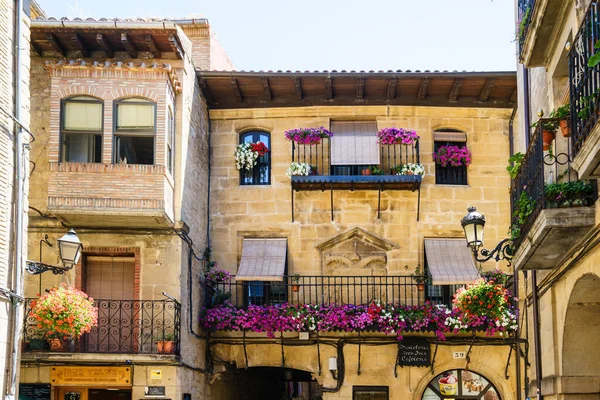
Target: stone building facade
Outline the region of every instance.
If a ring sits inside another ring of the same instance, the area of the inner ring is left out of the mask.
[[[598,98],[597,67],[588,66],[588,62],[595,52],[596,36],[590,36],[599,28],[597,1],[517,1],[517,23],[519,27],[519,108],[514,143],[515,151],[523,152],[525,169],[513,182],[513,209],[519,209],[518,198],[530,198],[532,213],[526,219],[521,235],[518,239],[514,263],[524,281],[527,300],[526,314],[529,320],[527,335],[530,343],[530,367],[526,373],[527,396],[539,399],[596,399],[600,392],[600,370],[596,361],[600,355],[594,342],[600,331],[595,317],[600,311],[597,293],[600,283],[598,235],[600,231],[600,217],[596,179],[600,176],[600,136],[597,122]],[[557,130],[559,119],[542,119],[562,116],[555,113],[562,105],[570,131]],[[548,123],[556,138],[545,139],[541,127]],[[541,118],[545,123],[530,126]],[[558,187],[561,198],[556,195]]]

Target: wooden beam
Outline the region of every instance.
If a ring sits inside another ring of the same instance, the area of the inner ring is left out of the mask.
[[[82,57],[85,58],[89,57],[89,56],[88,52],[83,43],[81,39],[77,33],[75,33],[71,35],[71,42],[76,50],[80,51]]]
[[[457,101],[460,94],[461,89],[464,82],[463,78],[458,78],[454,80],[453,86],[450,92],[449,97],[449,101],[451,102],[455,102]]]
[[[301,83],[301,79],[297,76],[295,76],[293,77],[296,96],[296,97],[298,100],[302,100],[303,96],[302,88]]]
[[[159,58],[161,57],[161,53],[156,44],[154,40],[150,34],[146,34],[148,35],[145,35],[145,40],[146,44],[148,47],[154,58]]]
[[[492,88],[493,88],[495,79],[493,77],[487,79],[486,83],[479,96],[479,100],[483,102],[487,101],[490,95]]]
[[[395,98],[396,94],[397,79],[394,75],[393,77],[391,77],[388,84],[387,95],[387,100],[391,100]]]
[[[328,100],[332,100],[333,98],[333,93],[332,80],[331,76],[328,76],[325,81],[325,89],[326,99]]]
[[[425,100],[427,96],[427,94],[429,83],[429,78],[423,78],[421,81],[421,82],[418,94],[418,98],[421,100]]]
[[[230,83],[230,84],[232,88],[237,102],[240,103],[243,101],[243,97],[240,90],[237,79],[234,77],[232,77]]]
[[[114,57],[114,51],[111,46],[109,42],[108,42],[103,34],[100,33],[96,35],[96,41],[99,46],[109,59]]]
[[[46,36],[46,41],[48,42],[55,52],[59,53],[61,56],[66,57],[66,52],[54,34],[50,33],[49,32]]]
[[[356,97],[356,99],[362,100],[364,97],[364,79],[363,77],[359,77],[357,80]]]
[[[34,40],[31,40],[30,43],[30,52],[33,53],[34,53],[41,57],[42,55],[43,57],[43,52],[41,49]]]
[[[121,33],[121,42],[130,56],[130,57],[135,58],[137,57],[137,51],[133,43],[129,38],[127,33]]]
[[[514,103],[517,101],[518,91],[516,88],[511,95],[509,102]]]
[[[213,103],[214,101],[214,96],[211,91],[207,84],[205,79],[201,76],[198,76],[198,79],[199,85],[208,103]]]
[[[170,47],[171,47],[172,51],[178,55],[180,59],[183,59],[183,55],[184,53],[179,43],[175,34],[170,34],[168,39]]]
[[[261,82],[262,82],[265,100],[265,101],[270,102],[272,99],[272,93],[269,84],[268,78],[267,78],[263,76],[261,78]]]

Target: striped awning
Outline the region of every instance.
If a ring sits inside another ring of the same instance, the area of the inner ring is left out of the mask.
[[[432,278],[432,285],[444,285],[465,284],[470,283],[478,278],[479,274],[475,265],[472,255],[465,238],[451,238],[435,239],[425,238],[425,251],[428,268]]]
[[[238,281],[282,281],[285,273],[286,262],[287,238],[245,238],[243,241],[242,255],[239,269],[235,279]]]

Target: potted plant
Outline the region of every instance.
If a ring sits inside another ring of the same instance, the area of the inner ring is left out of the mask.
[[[567,207],[574,206],[582,206],[589,205],[593,200],[595,192],[594,186],[590,183],[586,181],[572,181],[568,182],[554,183],[545,186],[544,191],[546,207],[550,208],[563,206]]]
[[[311,174],[311,166],[307,163],[292,162],[286,172],[286,175],[290,178],[293,176],[307,176]]]
[[[419,140],[419,137],[414,130],[407,130],[409,129],[391,127],[382,129],[377,134],[379,143],[385,145],[389,145],[400,144],[408,146],[412,145]]]
[[[49,340],[50,348],[55,350],[63,347],[65,345],[73,346],[73,340],[77,339],[97,325],[97,319],[98,311],[93,302],[93,299],[83,292],[65,284],[61,284],[60,286],[52,288],[47,294],[32,302],[31,317],[37,322],[37,329],[47,332],[46,337]]]
[[[423,271],[419,265],[416,265],[414,271],[411,275],[413,281],[417,283],[417,287],[418,291],[424,291],[425,289],[425,285],[430,282],[430,278],[429,277],[424,270],[423,268]]]
[[[46,342],[44,338],[44,335],[35,335],[31,337],[30,337],[27,342],[28,349],[31,351],[40,351],[44,350]]]
[[[165,333],[162,335],[153,339],[156,341],[157,347],[157,352],[163,354],[173,354],[175,351],[176,343],[174,334],[170,333]]]
[[[285,138],[290,141],[300,144],[304,144],[309,145],[319,144],[323,138],[329,138],[333,136],[333,133],[326,129],[326,128],[322,126],[318,128],[300,128],[288,130],[284,132]]]
[[[391,175],[400,175],[400,171],[402,170],[402,165],[396,165],[398,166],[394,166],[390,168]]]
[[[300,275],[297,273],[291,277],[292,283],[291,288],[293,293],[294,292],[299,292],[300,287],[299,285]]]
[[[407,163],[402,165],[398,175],[416,175],[423,176],[425,171],[424,168],[421,164],[411,163]]]
[[[243,143],[236,146],[236,150],[234,154],[236,162],[236,169],[241,170],[251,171],[257,163],[258,158],[263,156],[269,152],[269,150],[266,145],[262,142],[257,142],[255,143]]]
[[[371,166],[371,174],[374,175],[383,175],[384,173],[384,171],[380,168],[376,166]]]
[[[559,119],[559,126],[561,130],[562,137],[571,137],[570,126],[570,105],[567,104],[560,107],[556,110],[551,113],[550,117],[553,118]]]
[[[456,167],[463,166],[469,166],[471,162],[471,154],[466,146],[444,145],[438,148],[433,154],[433,159],[435,163],[441,165],[442,167],[451,166]]]
[[[550,147],[555,138],[557,126],[556,122],[552,120],[544,119],[540,119],[532,124],[532,128],[536,128],[541,123],[542,134],[543,144],[543,151],[547,151]]]
[[[318,166],[316,165],[310,165],[310,175],[318,175]]]
[[[366,167],[361,170],[361,174],[364,175],[371,175],[371,169],[370,167]]]

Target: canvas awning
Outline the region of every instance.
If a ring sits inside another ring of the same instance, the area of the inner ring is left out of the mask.
[[[282,281],[285,270],[286,262],[287,238],[247,238],[243,240],[242,256],[236,279],[238,281]]]
[[[465,284],[470,283],[478,278],[479,274],[475,265],[472,255],[465,238],[445,238],[441,239],[425,239],[425,251],[428,268],[432,278],[432,285],[442,285]]]

